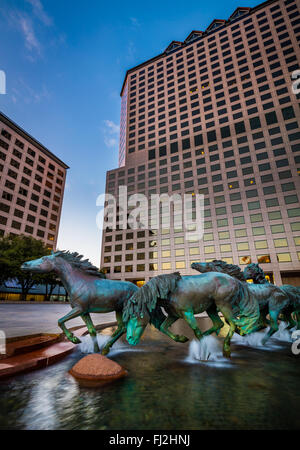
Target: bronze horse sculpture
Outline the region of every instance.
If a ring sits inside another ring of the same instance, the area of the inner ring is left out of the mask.
[[[99,351],[97,340],[97,334],[91,318],[90,313],[106,313],[115,311],[118,325],[117,329],[102,350],[102,354],[107,354],[115,341],[125,333],[126,329],[122,319],[123,304],[127,300],[139,289],[136,285],[130,282],[109,280],[94,266],[87,260],[82,260],[82,256],[77,253],[72,253],[64,251],[58,251],[48,256],[26,262],[21,266],[22,270],[37,273],[43,273],[54,272],[61,280],[69,296],[70,302],[72,309],[68,314],[58,320],[58,324],[68,339],[76,345],[82,341],[66,328],[65,322],[80,316],[86,324],[89,333],[93,340],[95,353]],[[156,311],[155,317],[151,317],[151,320],[154,325],[164,320],[164,314],[160,311]]]
[[[288,305],[283,309],[282,313],[282,317],[284,321],[288,323],[288,329],[295,327],[300,330],[300,288],[290,285],[283,285],[278,287],[286,294],[289,299]],[[252,263],[247,266],[244,270],[243,274],[246,280],[252,279],[254,284],[270,284],[266,277],[263,270],[258,264]],[[264,311],[265,316],[268,311]],[[293,314],[296,320],[293,319]]]
[[[258,329],[260,313],[258,303],[251,290],[247,288],[248,284],[226,274],[214,272],[191,276],[182,276],[177,272],[172,274],[160,275],[153,278],[136,292],[125,302],[123,312],[123,320],[127,328],[127,341],[134,346],[138,343],[150,319],[151,314],[163,307],[168,315],[160,326],[160,330],[176,341],[181,337],[173,335],[169,328],[177,319],[181,318],[185,320],[194,332],[196,338],[200,340],[204,336],[220,330],[224,325],[218,314],[218,310],[222,312],[230,327],[223,346],[223,353],[225,357],[230,357],[230,341],[236,328],[240,327],[240,334],[247,334]],[[206,311],[213,323],[212,327],[203,334],[199,328],[194,315]]]
[[[275,285],[269,283],[257,284],[247,283],[247,271],[246,274],[241,271],[240,266],[229,264],[221,260],[216,260],[206,263],[192,263],[191,267],[199,272],[204,273],[215,272],[226,273],[234,277],[242,282],[256,299],[259,305],[260,313],[260,329],[267,327],[266,320],[266,315],[269,314],[270,320],[270,328],[262,340],[263,345],[278,329],[278,322],[279,314],[283,312],[288,306],[290,302],[289,298],[285,292]]]

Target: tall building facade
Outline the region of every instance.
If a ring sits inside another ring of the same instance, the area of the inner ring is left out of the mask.
[[[69,167],[45,147],[2,113],[0,113],[0,236],[11,234],[20,234],[29,235],[44,242],[50,250],[56,248],[64,191],[66,172]]]
[[[110,278],[143,282],[158,274],[178,270],[183,274],[196,273],[189,267],[192,262],[219,259],[245,267],[250,262],[258,263],[276,284],[287,283],[300,285],[300,128],[299,91],[296,80],[300,75],[300,25],[299,2],[295,0],[269,0],[253,8],[237,8],[227,20],[215,19],[205,31],[192,31],[184,42],[173,41],[162,54],[131,69],[126,74],[122,90],[119,162],[120,167],[107,173],[106,192],[117,197],[119,186],[127,186],[128,194],[143,193],[148,197],[153,194],[199,193],[204,195],[204,236],[198,241],[188,240],[184,230],[172,227],[155,230],[122,230],[118,224],[115,230],[106,227],[103,232],[101,264]]]

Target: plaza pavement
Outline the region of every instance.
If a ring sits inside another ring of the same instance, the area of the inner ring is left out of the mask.
[[[58,319],[67,314],[71,309],[70,304],[45,304],[47,303],[34,304],[0,303],[0,332],[2,329],[5,333],[7,338],[29,335],[40,333],[60,333],[61,331],[57,324]],[[95,325],[115,321],[115,313],[95,314],[90,314]],[[86,326],[80,317],[71,320],[66,323],[67,328],[71,328],[80,325]]]

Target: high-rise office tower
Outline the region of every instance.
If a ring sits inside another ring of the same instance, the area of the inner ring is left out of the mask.
[[[44,242],[50,250],[56,248],[65,182],[68,166],[4,114],[0,113],[0,237],[11,233],[29,235]]]
[[[106,192],[117,197],[119,185],[127,186],[128,194],[143,193],[148,197],[153,194],[199,193],[204,195],[204,236],[199,241],[189,240],[183,230],[165,227],[159,230],[128,230],[106,228],[103,233],[101,264],[111,278],[143,282],[158,274],[179,270],[183,274],[197,273],[190,268],[191,262],[219,259],[245,267],[250,262],[258,263],[275,283],[300,284],[300,181],[300,112],[299,108],[300,86],[296,79],[300,77],[300,25],[299,2],[295,0],[270,0],[253,8],[237,8],[228,19],[216,19],[203,31],[192,31],[183,42],[172,41],[163,53],[129,70],[126,74],[121,93],[121,107],[119,168],[107,173]]]

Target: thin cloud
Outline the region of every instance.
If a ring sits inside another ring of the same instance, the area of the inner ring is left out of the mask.
[[[120,130],[120,126],[112,121],[110,120],[104,120],[104,124],[105,126],[103,130],[104,136],[104,142],[106,146],[106,147],[111,148],[116,147],[118,146],[118,142]]]
[[[16,83],[16,84],[11,90],[11,99],[14,104],[20,101],[24,104],[39,103],[45,100],[49,100],[51,96],[46,86],[44,85],[41,86],[40,89],[33,89],[21,78],[19,78]]]
[[[27,49],[31,51],[34,50],[38,52],[40,55],[41,49],[41,45],[38,40],[35,34],[32,23],[31,22],[27,17],[23,16],[20,15],[18,19],[19,24],[20,28],[25,40],[25,45]]]
[[[133,42],[131,41],[130,41],[127,46],[127,57],[129,60],[133,60],[135,58],[136,48]]]
[[[137,18],[133,17],[130,17],[130,21],[132,25],[132,26],[136,27],[140,27],[141,26]]]
[[[110,133],[117,134],[119,134],[120,130],[120,126],[119,125],[114,123],[114,122],[109,120],[105,120],[104,122]]]
[[[53,21],[51,17],[46,13],[42,4],[40,0],[26,0],[32,7],[33,8],[33,12],[38,19],[45,25],[47,26],[51,26],[53,25]]]

